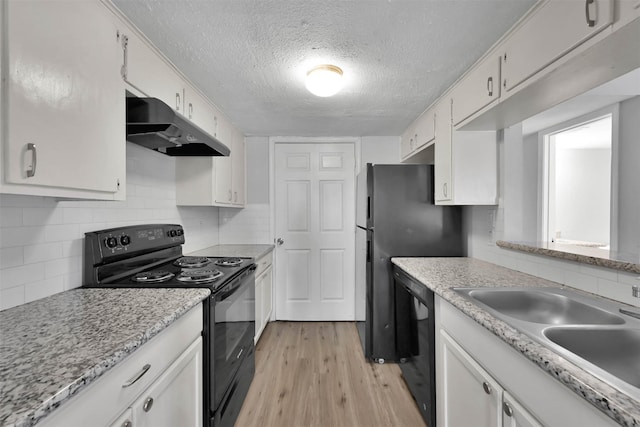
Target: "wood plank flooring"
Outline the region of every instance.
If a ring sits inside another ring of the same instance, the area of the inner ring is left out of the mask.
[[[425,427],[425,424],[396,364],[372,364],[365,362],[355,323],[349,322],[273,322],[268,324],[257,346],[256,353],[256,374],[236,423],[236,427],[268,426],[279,427],[383,427]]]

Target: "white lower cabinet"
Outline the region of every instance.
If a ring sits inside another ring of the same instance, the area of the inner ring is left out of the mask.
[[[526,426],[535,427],[543,426],[519,403],[501,387],[499,383],[490,375],[444,331],[440,330],[442,342],[441,352],[442,356],[442,394],[438,394],[438,399],[444,399],[443,419],[438,424],[447,426],[504,427]]]
[[[202,392],[202,341],[200,337],[164,372],[160,378],[153,383],[131,407],[134,427],[172,427],[176,426],[187,427],[195,427],[202,426],[203,405]]]
[[[272,261],[273,251],[256,261],[257,266],[256,275],[255,310],[256,321],[254,343],[257,343],[268,322],[270,321],[272,312],[273,290],[273,278]]]
[[[536,427],[545,426],[584,427],[617,426],[614,421],[517,351],[449,303],[437,296],[435,302],[436,332],[436,418],[438,427],[499,427]]]
[[[201,427],[203,423],[203,352],[201,335],[203,322],[202,303],[189,311],[165,330],[146,343],[67,402],[37,424],[44,427],[66,427],[105,426],[115,427],[168,426]]]

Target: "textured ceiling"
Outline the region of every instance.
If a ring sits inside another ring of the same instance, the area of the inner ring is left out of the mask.
[[[278,136],[345,136],[398,135],[534,4],[535,0],[417,0],[413,1],[351,0],[113,0],[117,7],[247,135]],[[344,69],[345,85],[342,91],[332,98],[319,98],[305,91],[304,80],[307,70],[320,63],[332,63]]]

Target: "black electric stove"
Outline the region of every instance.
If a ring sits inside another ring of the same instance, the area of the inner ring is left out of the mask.
[[[255,369],[254,337],[255,333],[255,264],[253,258],[232,258],[183,256],[182,249],[185,239],[183,226],[168,224],[152,224],[108,229],[85,233],[83,287],[119,288],[209,288],[213,294],[203,302],[204,404],[205,414],[204,425],[219,427],[233,426],[252,380]]]

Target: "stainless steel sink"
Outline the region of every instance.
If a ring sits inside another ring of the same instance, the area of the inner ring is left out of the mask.
[[[558,325],[571,324],[588,324],[619,325],[625,322],[622,317],[584,303],[547,289],[543,290],[527,289],[486,289],[468,289],[467,295],[496,311],[504,315],[529,322]]]
[[[623,304],[564,288],[543,288],[521,287],[483,288],[453,288],[459,294],[549,349],[563,356],[585,370],[632,396],[640,401],[640,318],[633,317],[633,313],[640,313],[640,308],[628,308],[631,314],[619,312]]]
[[[554,327],[543,330],[543,335],[552,342],[627,383],[640,389],[640,329],[607,329],[585,328]]]

